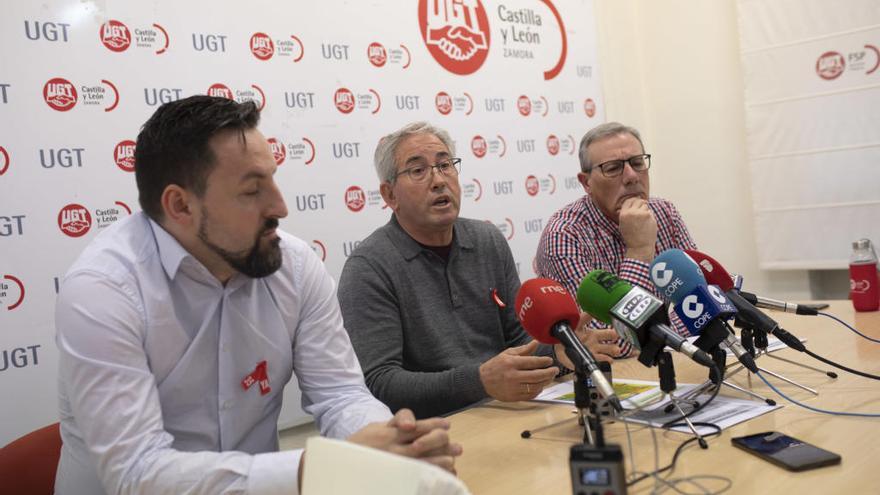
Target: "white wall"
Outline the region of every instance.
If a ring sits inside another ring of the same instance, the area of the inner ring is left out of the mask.
[[[746,159],[743,79],[738,45],[737,14],[734,2],[695,0],[597,0],[595,8],[598,35],[599,56],[608,121],[620,121],[639,128],[653,158],[651,174],[652,194],[672,200],[679,208],[701,250],[713,256],[729,270],[744,275],[746,289],[767,296],[790,299],[810,299],[808,271],[765,271],[758,267],[750,185]]]

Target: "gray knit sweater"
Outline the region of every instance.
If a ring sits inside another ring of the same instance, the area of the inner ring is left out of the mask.
[[[364,372],[367,385],[374,395],[394,411],[404,407],[412,409],[419,418],[446,414],[488,397],[479,378],[478,366],[506,348],[524,344],[531,340],[517,320],[513,305],[520,283],[509,246],[497,228],[486,222],[460,218],[455,222],[453,244],[447,261],[415,242],[401,227],[393,215],[388,223],[374,232],[358,246],[345,263],[339,282],[338,296],[345,325]],[[502,308],[492,298],[493,289],[506,306]],[[542,345],[540,354],[552,354],[552,347]]]

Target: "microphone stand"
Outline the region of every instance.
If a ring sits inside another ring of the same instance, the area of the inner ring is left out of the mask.
[[[701,394],[709,393],[715,387],[722,385],[772,406],[777,404],[774,400],[739,386],[725,379],[746,368],[738,361],[730,365],[726,365],[727,352],[718,345],[725,339],[722,332],[728,332],[727,327],[715,327],[705,329],[695,343],[697,347],[704,350],[710,354],[715,362],[717,367],[724,375],[715,379],[710,369],[708,380],[681,397],[693,400]],[[733,366],[739,366],[732,372],[728,373],[727,370]],[[750,375],[749,373],[749,386],[751,386]]]
[[[664,350],[665,342],[651,334],[649,338],[641,350],[638,359],[643,364],[649,367],[658,366],[660,388],[664,395],[671,402],[663,411],[669,413],[674,409],[678,411],[697,440],[701,447],[706,448],[707,444],[690,420],[681,405],[689,405],[694,408],[698,406],[698,401],[685,397],[685,395],[677,396],[673,393],[677,387],[673,360],[670,352]]]
[[[597,434],[597,438],[602,435],[601,416],[604,415],[613,417],[614,411],[598,394],[595,390],[591,391],[587,384],[590,380],[589,375],[582,370],[576,370],[573,382],[576,412],[578,425],[584,427],[583,443],[593,445],[604,445],[604,438],[600,444],[595,443],[593,432]],[[539,432],[569,422],[570,417],[556,422],[533,429],[523,430],[520,434],[521,438],[527,439]],[[611,365],[600,361],[599,365],[603,373],[611,372]]]
[[[838,378],[835,372],[822,370],[808,365],[774,355],[767,350],[769,343],[767,333],[756,328],[739,318],[734,321],[734,326],[741,328],[741,334],[743,346],[757,359],[762,356],[782,361],[824,374],[832,378]],[[759,366],[761,372],[766,373],[816,396],[819,395],[817,391],[780,374],[770,371]],[[739,372],[744,368],[740,365],[730,372],[731,375]],[[751,373],[747,376],[751,387]],[[734,362],[731,366],[737,366]]]

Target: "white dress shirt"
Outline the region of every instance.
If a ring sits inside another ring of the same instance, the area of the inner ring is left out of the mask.
[[[261,280],[237,274],[224,286],[160,226],[140,212],[108,228],[87,247],[64,278],[56,308],[57,344],[60,352],[59,381],[61,432],[64,443],[56,481],[57,494],[144,493],[209,493],[296,494],[300,451],[278,452],[277,420],[282,404],[282,389],[294,373],[299,383],[304,410],[315,417],[321,434],[342,439],[369,423],[389,420],[391,412],[370,394],[342,322],[331,277],[306,242],[280,231],[283,267]],[[256,384],[245,389],[241,381],[265,360],[270,392]]]

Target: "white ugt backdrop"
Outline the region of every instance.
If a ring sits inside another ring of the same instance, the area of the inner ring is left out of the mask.
[[[767,269],[820,269],[845,268],[850,250],[850,241],[865,237],[880,243],[880,40],[880,4],[875,0],[850,0],[831,2],[820,0],[738,0],[742,60],[745,77],[748,156],[751,173],[756,232],[760,267]]]
[[[355,245],[391,217],[380,197],[371,158],[377,139],[409,122],[425,119],[450,131],[462,159],[462,216],[492,221],[510,241],[522,280],[533,276],[532,262],[540,233],[551,212],[583,194],[576,180],[578,139],[604,118],[596,58],[592,1],[510,0],[434,0],[383,2],[322,1],[318,2],[181,2],[166,0],[139,2],[84,2],[77,0],[52,0],[45,2],[9,2],[0,21],[3,69],[0,73],[0,375],[0,446],[31,430],[57,420],[57,353],[54,341],[54,304],[58,281],[87,243],[102,229],[138,209],[131,157],[139,127],[161,103],[194,94],[210,94],[257,101],[264,108],[260,129],[268,137],[280,165],[276,178],[291,211],[281,227],[312,243],[335,279]],[[287,388],[281,426],[303,422],[295,382]]]

